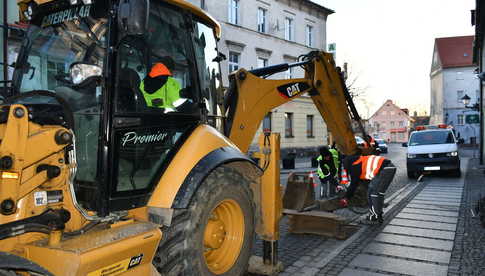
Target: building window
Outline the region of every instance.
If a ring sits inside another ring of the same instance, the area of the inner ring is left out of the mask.
[[[312,115],[307,115],[307,136],[308,138],[312,138],[314,137],[313,122],[314,116]]]
[[[271,132],[272,130],[272,113],[270,112],[268,112],[264,118],[263,121],[263,132]]]
[[[203,8],[205,10],[206,9],[205,0],[201,0],[200,6],[202,10]]]
[[[294,137],[293,134],[293,113],[285,113],[285,137],[289,138]]]
[[[266,21],[267,10],[262,8],[258,8],[258,32],[266,33],[267,31],[267,19]]]
[[[258,65],[257,63],[258,68],[267,67],[268,65],[268,59],[264,58],[258,57],[258,62],[257,60]]]
[[[240,55],[239,53],[233,52],[229,52],[229,63],[228,61],[229,67],[229,72],[231,72],[235,71],[239,69]]]
[[[391,127],[394,127],[395,126],[395,122],[393,121],[391,121],[390,124]]]
[[[400,140],[404,140],[404,133],[400,132],[399,134],[398,132],[398,137]]]
[[[457,117],[457,125],[463,125],[464,123],[464,115],[462,114],[458,114]]]
[[[290,41],[294,41],[294,23],[292,18],[287,18],[289,17],[285,18],[285,39]]]
[[[404,121],[399,121],[399,127],[403,127],[404,125]]]
[[[230,23],[238,25],[240,23],[239,16],[239,0],[229,0],[228,17],[229,24]]]
[[[307,25],[306,28],[306,46],[311,47],[315,46],[314,45],[313,40],[313,26]]]
[[[462,99],[461,99],[464,95],[464,91],[462,90],[458,90],[457,93],[457,101],[458,103],[462,103]]]

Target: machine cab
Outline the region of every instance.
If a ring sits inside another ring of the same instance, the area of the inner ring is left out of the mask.
[[[221,59],[216,44],[220,28],[218,24],[201,10],[183,1],[135,0],[123,1],[108,7],[107,1],[73,1],[57,0],[51,1],[21,0],[21,15],[31,23],[19,54],[13,78],[13,95],[8,95],[7,102],[24,104],[30,109],[32,121],[42,125],[57,124],[73,130],[75,141],[68,160],[77,164],[76,169],[71,176],[77,199],[85,209],[96,211],[98,215],[105,216],[111,212],[136,208],[146,203],[153,188],[158,182],[165,168],[184,141],[199,123],[210,123],[216,126],[216,120],[221,114],[216,101],[221,90],[220,68],[218,63]]]

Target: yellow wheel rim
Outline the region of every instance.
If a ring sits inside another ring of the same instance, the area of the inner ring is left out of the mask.
[[[217,275],[223,274],[231,269],[239,256],[244,239],[245,230],[244,219],[244,215],[241,208],[237,202],[230,199],[226,199],[219,203],[212,211],[207,222],[204,233],[204,255],[206,263],[210,271]]]

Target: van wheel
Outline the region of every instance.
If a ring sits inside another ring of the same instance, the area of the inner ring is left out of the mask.
[[[175,210],[171,226],[162,230],[163,237],[155,256],[153,263],[162,276],[194,275],[203,276],[225,275],[223,276],[242,275],[246,272],[254,238],[255,219],[252,192],[246,179],[232,168],[222,165],[214,170],[199,187],[188,208]]]
[[[455,169],[457,170],[453,170],[452,175],[456,177],[461,177],[461,170],[459,169]]]
[[[416,177],[416,173],[417,172],[413,171],[408,170],[407,173],[408,178],[413,179],[417,178]]]

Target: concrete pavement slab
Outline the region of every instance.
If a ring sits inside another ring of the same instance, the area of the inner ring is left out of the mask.
[[[445,192],[456,191],[460,192],[459,191],[463,190],[463,186],[442,186],[428,185],[427,187],[422,190],[425,191],[435,191],[442,192],[447,191]]]
[[[457,191],[444,191],[440,192],[436,191],[426,191],[419,194],[420,195],[435,195],[439,196],[454,197],[461,197],[463,193],[461,190]]]
[[[458,211],[442,211],[436,210],[422,209],[418,208],[406,207],[400,212],[404,213],[423,214],[428,215],[432,215],[448,217],[458,217],[459,213]]]
[[[392,225],[387,225],[382,231],[382,233],[389,233],[409,235],[416,236],[431,238],[435,238],[449,240],[454,240],[455,234],[455,232],[439,230],[427,229],[423,229],[411,227],[398,226]]]
[[[421,194],[416,197],[423,198],[441,199],[446,200],[460,200],[462,199],[461,195],[459,196],[444,195],[428,194]]]
[[[451,231],[455,231],[456,229],[456,225],[451,224],[447,223],[433,222],[427,222],[412,220],[395,218],[389,223],[390,225],[405,226],[420,228],[427,229],[444,230]]]
[[[436,205],[453,206],[459,207],[460,205],[460,203],[447,202],[435,201],[431,201],[417,200],[415,199],[410,202],[410,203],[419,204]]]
[[[422,221],[426,221],[439,222],[456,224],[458,220],[457,218],[428,215],[415,214],[403,213],[401,212],[395,217],[399,218],[410,219]]]
[[[381,254],[405,258],[429,261],[430,262],[436,262],[446,264],[448,264],[450,260],[451,254],[450,252],[431,250],[433,249],[426,249],[416,248],[404,246],[394,245],[379,243],[372,243],[364,249],[364,253],[365,252],[376,254]]]
[[[446,202],[457,203],[461,203],[461,199],[445,198],[432,197],[424,196],[414,197],[415,200],[420,200],[434,202]]]
[[[453,247],[453,242],[451,241],[438,240],[434,239],[407,236],[395,234],[391,234],[381,233],[375,239],[375,241],[391,243],[395,244],[413,246],[425,248],[444,250],[451,251]]]
[[[338,276],[373,276],[377,276],[388,275],[386,274],[376,273],[359,270],[345,268]]]
[[[407,207],[412,208],[422,209],[431,210],[450,211],[458,211],[460,207],[452,206],[435,205],[423,204],[413,203],[409,203],[407,206]]]
[[[361,254],[354,259],[350,264],[351,265],[389,272],[405,274],[410,275],[417,275],[438,276],[442,276],[447,275],[447,266],[431,264],[413,261],[384,257]]]

